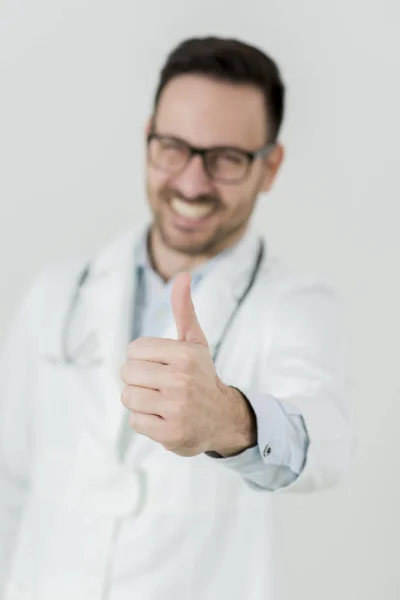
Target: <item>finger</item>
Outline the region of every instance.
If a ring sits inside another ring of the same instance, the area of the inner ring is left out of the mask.
[[[136,386],[128,385],[123,391],[121,397],[121,402],[127,409],[146,414],[158,416],[164,418],[163,409],[166,405],[165,400],[164,403],[159,391]]]
[[[155,390],[160,390],[168,384],[170,378],[170,374],[167,367],[158,363],[134,359],[130,359],[125,362],[121,369],[121,378],[125,384],[129,385],[138,386]]]
[[[150,415],[132,411],[129,415],[129,424],[136,433],[143,435],[157,442],[162,443],[163,435],[165,427],[164,426],[164,420],[155,415]]]
[[[180,387],[182,383],[181,379],[177,375],[176,369],[172,368],[168,365],[161,365],[157,363],[133,359],[126,361],[121,369],[121,378],[126,385],[136,386],[157,391],[162,391],[166,389],[175,389]],[[193,362],[194,359],[186,358],[186,364]]]
[[[163,365],[180,363],[185,356],[187,345],[172,339],[146,337],[142,337],[135,340],[129,344],[127,355],[129,359],[145,360],[146,361],[158,363]]]
[[[178,340],[186,342],[197,343],[208,347],[208,343],[204,333],[198,321],[195,311],[191,295],[191,277],[189,273],[180,273],[176,278],[173,285],[171,293],[171,299],[172,309],[176,325]]]

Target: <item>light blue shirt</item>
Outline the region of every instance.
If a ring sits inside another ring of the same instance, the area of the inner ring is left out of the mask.
[[[218,460],[224,466],[237,472],[249,486],[255,489],[273,491],[293,483],[300,473],[305,463],[309,441],[304,419],[295,407],[280,401],[272,396],[249,389],[241,390],[254,410],[257,424],[257,445],[231,457],[223,458],[216,454],[211,455],[209,460]],[[141,283],[142,288],[138,290],[137,297],[141,299],[140,306],[135,307],[135,323],[141,336],[158,337],[168,326],[172,318],[170,296],[173,280],[166,282],[158,275],[151,265],[147,249],[146,236],[145,234],[136,250],[136,259],[135,264],[137,281]],[[192,291],[216,264],[221,257],[222,253],[192,270]],[[231,252],[229,248],[224,253]]]

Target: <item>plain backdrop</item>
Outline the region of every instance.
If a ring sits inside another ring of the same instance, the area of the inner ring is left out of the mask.
[[[355,408],[358,450],[351,473],[337,489],[313,495],[276,497],[275,556],[283,600],[397,600],[400,596],[399,438],[400,408],[399,358],[400,322],[399,260],[400,256],[399,219],[400,8],[397,0],[302,0],[203,0],[89,1],[57,0],[4,0],[0,6],[0,264],[1,274],[0,341],[31,279],[48,262],[76,252],[90,252],[147,214],[143,182],[144,123],[149,113],[158,71],[168,50],[183,37],[208,34],[239,36],[264,48],[279,62],[288,89],[287,114],[282,136],[288,157],[273,192],[260,200],[257,219],[268,235],[270,248],[296,270],[318,272],[333,285],[341,299],[348,338],[352,385],[350,395]]]

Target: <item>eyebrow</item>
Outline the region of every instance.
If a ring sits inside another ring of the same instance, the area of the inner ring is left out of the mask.
[[[247,154],[255,152],[259,150],[266,145],[256,146],[256,149],[248,149],[234,143],[220,143],[206,146],[202,145],[193,144],[185,138],[175,134],[167,133],[162,133],[153,129],[149,132],[149,136],[153,134],[160,137],[170,138],[184,143],[193,148],[198,149],[210,150],[215,149],[227,149],[236,150]]]

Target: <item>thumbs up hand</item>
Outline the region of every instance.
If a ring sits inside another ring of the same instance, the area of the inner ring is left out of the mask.
[[[190,287],[191,281],[191,276],[187,273],[182,273],[177,278],[172,288],[171,299],[172,309],[177,331],[178,340],[191,343],[199,344],[208,348],[208,343],[206,338],[197,319],[191,296],[191,291]]]
[[[191,278],[188,273],[181,273],[175,280],[171,295],[172,308],[177,330],[177,340],[142,337],[132,342],[128,349],[128,359],[121,369],[121,377],[126,385],[120,400],[130,411],[130,425],[137,432],[161,444],[164,448],[181,456],[193,456],[208,451],[215,451],[222,456],[234,455],[256,444],[255,420],[252,411],[244,397],[238,390],[223,384],[216,373],[206,337],[198,321],[192,301],[190,288]]]

